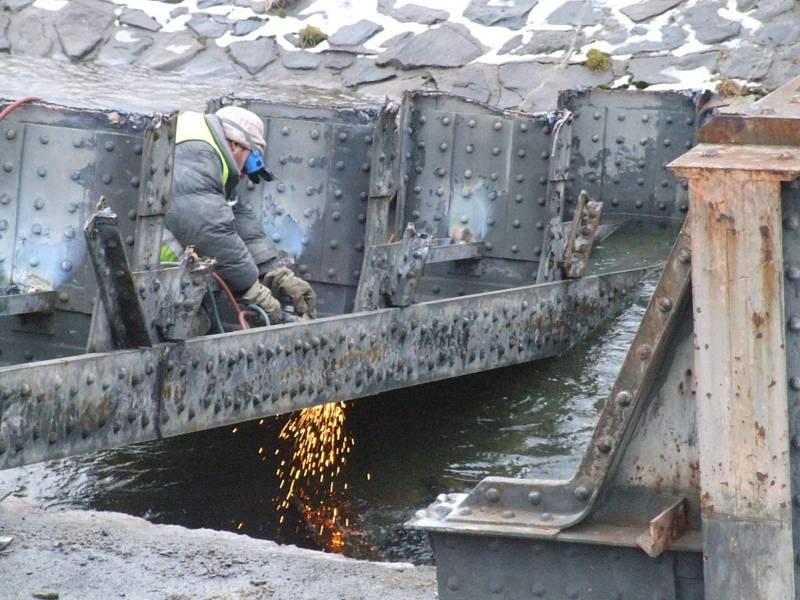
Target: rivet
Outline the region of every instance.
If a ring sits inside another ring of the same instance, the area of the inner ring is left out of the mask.
[[[661,311],[665,313],[670,312],[672,308],[673,304],[671,299],[667,297],[662,297],[658,299],[658,306]]]
[[[468,122],[468,127],[473,128],[476,126],[476,122],[474,119],[470,119]]]
[[[625,407],[629,406],[632,400],[632,396],[627,390],[622,390],[616,394],[615,399],[617,403],[621,406]]]
[[[605,454],[609,453],[612,447],[611,441],[606,437],[602,437],[598,442],[597,447],[600,452]]]
[[[532,491],[528,493],[528,500],[532,505],[537,506],[541,503],[542,497],[540,492],[536,491]]]
[[[494,123],[494,129],[499,131],[500,130],[501,130],[503,126],[502,122],[498,121]]]
[[[456,576],[452,576],[447,579],[447,588],[452,591],[454,591],[458,590],[459,586],[459,581],[457,577]]]
[[[34,206],[36,210],[41,210],[44,206],[44,201],[41,197],[37,197],[34,202]]]
[[[470,154],[473,153],[474,149],[474,147],[472,144],[468,144],[465,148],[466,153]]]
[[[450,124],[451,120],[449,117],[446,116],[441,119],[441,121],[442,125],[446,126]]]
[[[67,272],[72,270],[72,263],[67,260],[63,260],[61,264],[62,269]]]
[[[495,156],[499,155],[501,151],[499,147],[496,146],[492,148],[492,154]]]
[[[16,139],[17,133],[15,129],[8,129],[5,136],[8,141]]]
[[[13,170],[13,164],[9,162],[7,162],[3,164],[3,171],[7,173],[11,173]]]
[[[678,254],[678,258],[682,263],[687,264],[691,261],[691,251],[688,247],[684,247],[679,250]]]
[[[42,178],[46,177],[47,173],[47,169],[44,167],[38,167],[37,170],[37,175]]]
[[[68,226],[64,232],[65,238],[69,239],[73,239],[75,236],[75,230],[72,226]]]
[[[584,486],[579,486],[575,488],[574,493],[575,498],[580,501],[584,501],[588,499],[590,495],[589,489]]]
[[[311,139],[317,140],[319,138],[320,134],[318,130],[317,129],[313,129],[312,131],[311,129],[310,135]]]
[[[1,196],[0,194],[0,204],[5,205],[11,204],[10,203],[12,199],[10,195],[6,194],[2,194]]]
[[[288,136],[290,131],[289,128],[290,127],[284,126],[281,130],[281,134],[284,136]]]
[[[529,128],[528,124],[526,123],[521,123],[519,129],[523,132],[527,132]]]
[[[486,499],[490,502],[497,502],[500,498],[500,494],[497,489],[492,487],[487,489],[485,493]]]
[[[36,257],[32,257],[29,261],[30,266],[35,267],[39,265],[39,259]]]
[[[796,391],[800,391],[800,377],[796,376],[790,378],[789,383],[790,386],[792,390]]]
[[[788,327],[791,332],[795,333],[800,332],[800,317],[794,316],[789,319],[788,323]]]
[[[786,275],[789,280],[795,281],[800,279],[800,269],[796,266],[790,266],[786,271]]]

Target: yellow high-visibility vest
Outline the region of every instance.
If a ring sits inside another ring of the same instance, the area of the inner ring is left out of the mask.
[[[213,147],[220,159],[222,165],[223,187],[227,184],[229,173],[229,169],[226,160],[213,135],[202,113],[190,111],[180,112],[177,121],[176,144],[187,141],[202,141],[209,144]]]

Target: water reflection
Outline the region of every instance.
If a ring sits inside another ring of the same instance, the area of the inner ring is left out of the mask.
[[[230,427],[0,473],[0,489],[17,488],[36,504],[51,507],[81,507],[120,511],[145,517],[154,522],[228,530],[312,548],[337,545],[346,555],[387,560],[431,561],[430,551],[422,535],[402,529],[402,523],[441,492],[466,492],[486,475],[567,478],[575,469],[658,279],[654,274],[645,280],[622,315],[562,357],[392,392],[348,403],[342,434],[355,439],[355,445],[338,477],[343,484],[319,514],[309,514],[300,506],[292,506],[281,523],[274,499],[284,496],[276,472],[290,447],[279,435],[290,417],[271,418],[239,425],[235,434]],[[678,229],[632,223],[626,226],[647,240],[622,249],[612,236],[596,251],[593,269],[612,269],[665,257]],[[319,526],[334,517],[343,527],[340,541],[320,535]],[[620,252],[626,257],[623,266],[607,257]]]

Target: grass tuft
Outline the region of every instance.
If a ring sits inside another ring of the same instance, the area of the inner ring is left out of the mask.
[[[301,48],[310,48],[316,46],[327,39],[328,35],[319,28],[312,25],[308,25],[298,32]]]
[[[587,53],[585,66],[594,72],[602,72],[611,70],[611,59],[609,54],[596,49],[590,49]]]

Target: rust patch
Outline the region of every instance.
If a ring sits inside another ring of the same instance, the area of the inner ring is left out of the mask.
[[[754,424],[755,425],[757,438],[761,438],[763,440],[767,439],[766,438],[766,432],[765,428],[756,421]]]
[[[768,474],[760,472],[756,472],[755,474],[757,478],[760,483],[764,483],[767,479],[768,478]]]
[[[761,225],[759,229],[762,240],[762,262],[767,263],[773,261],[773,249],[769,227],[765,225]]]
[[[766,319],[765,315],[755,310],[752,315],[752,321],[755,327],[758,328],[762,326],[765,323]]]

